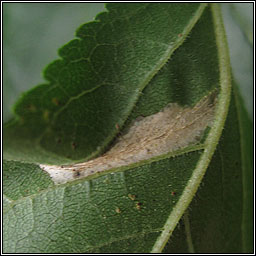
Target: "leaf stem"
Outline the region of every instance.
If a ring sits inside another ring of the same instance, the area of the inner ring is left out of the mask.
[[[214,153],[222,132],[228,112],[231,92],[231,78],[229,54],[227,42],[220,8],[218,4],[211,4],[211,10],[212,12],[218,53],[219,67],[220,79],[219,77],[220,87],[220,91],[216,108],[215,117],[215,121],[205,142],[205,149],[189,181],[188,182],[180,199],[169,216],[163,228],[163,230],[152,249],[151,253],[160,253],[163,249],[170,237],[177,224],[195,195]]]

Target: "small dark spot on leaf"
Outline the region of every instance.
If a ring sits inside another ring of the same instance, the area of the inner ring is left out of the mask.
[[[141,210],[142,203],[141,202],[137,202],[136,205],[136,209]]]
[[[58,138],[57,141],[58,145],[59,144],[62,142],[61,138]]]
[[[33,104],[29,104],[27,107],[28,110],[32,112],[36,112],[36,108]]]
[[[137,195],[129,194],[128,193],[128,197],[132,200],[135,200],[136,196]]]
[[[53,98],[52,101],[53,104],[57,106],[61,105],[60,104],[59,100],[57,98]]]
[[[120,214],[121,212],[120,208],[116,207],[118,208],[115,209],[116,213]]]
[[[73,176],[75,178],[80,176],[80,172],[75,170],[72,171],[76,171]]]
[[[74,142],[72,142],[71,146],[74,151],[77,147],[77,144]]]
[[[171,193],[172,196],[175,196],[176,194],[175,190],[174,192],[173,190]]]

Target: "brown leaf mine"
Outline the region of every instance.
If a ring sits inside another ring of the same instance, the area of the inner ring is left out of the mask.
[[[161,111],[155,114],[135,120],[127,132],[127,133],[119,137],[113,147],[103,155],[99,157],[89,161],[72,165],[63,166],[47,165],[40,165],[40,167],[48,173],[56,184],[60,184],[97,173],[110,169],[128,165],[137,162],[168,153],[195,143],[199,142],[206,128],[211,125],[214,117],[215,97],[215,92],[201,99],[194,107],[182,107],[175,103],[170,103]],[[74,171],[80,175],[74,175]]]

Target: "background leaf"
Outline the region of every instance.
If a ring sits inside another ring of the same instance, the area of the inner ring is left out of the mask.
[[[230,52],[230,56],[234,78],[237,81],[239,90],[249,116],[252,121],[253,115],[253,52],[253,48],[251,44],[248,40],[246,35],[247,33],[252,34],[253,32],[253,7],[252,3],[244,4],[246,3],[229,3],[227,4],[222,4],[223,18],[227,36],[229,47]],[[241,22],[246,25],[241,25]],[[238,14],[239,16],[239,21],[238,18]]]
[[[241,149],[242,169],[243,191],[243,216],[242,222],[243,242],[243,246],[244,252],[252,253],[254,244],[253,237],[253,191],[253,185],[254,187],[253,178],[254,171],[253,166],[253,125],[248,114],[246,110],[241,96],[240,95],[236,84],[234,84],[234,88],[236,104],[238,111],[238,116],[240,132],[241,142],[240,140]]]

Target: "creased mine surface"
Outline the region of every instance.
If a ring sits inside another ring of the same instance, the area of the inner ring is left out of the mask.
[[[199,103],[192,108],[188,107],[182,107],[175,103],[170,103],[161,111],[148,117],[138,118],[132,124],[127,133],[119,137],[113,147],[103,155],[99,157],[89,161],[72,165],[61,166],[49,165],[40,165],[40,167],[48,173],[56,184],[64,183],[110,169],[131,164],[170,152],[187,146],[190,144],[199,142],[205,129],[210,126],[214,116],[215,97],[211,94],[202,99]]]

